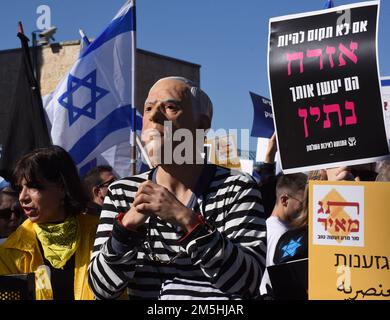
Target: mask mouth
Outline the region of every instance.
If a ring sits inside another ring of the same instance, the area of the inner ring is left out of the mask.
[[[161,162],[159,158],[161,158],[161,149],[162,145],[161,140],[150,140],[145,146],[146,151],[149,156],[151,161],[157,164],[157,162],[159,163]]]

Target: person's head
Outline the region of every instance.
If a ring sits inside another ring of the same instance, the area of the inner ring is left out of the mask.
[[[384,160],[386,161],[381,161],[378,166],[378,174],[376,178],[376,181],[390,182],[390,160]]]
[[[4,188],[9,187],[10,187],[10,185],[9,181],[5,180],[1,175],[0,177],[0,190],[1,192]]]
[[[259,183],[257,183],[261,186],[265,185],[270,181],[274,181],[273,179],[275,176],[275,163],[268,163],[262,162],[264,163],[258,163],[254,165],[253,170],[253,171],[257,173],[259,177]]]
[[[298,228],[300,228],[308,225],[308,221],[309,199],[309,186],[307,183],[304,192],[303,203],[302,210],[299,211],[294,218],[289,224],[289,227],[293,229]]]
[[[103,205],[104,198],[108,191],[108,186],[117,179],[113,172],[113,168],[108,165],[100,165],[87,172],[83,179],[83,183],[85,190],[89,197],[89,200],[92,201],[101,206]]]
[[[307,183],[308,179],[306,174],[300,173],[296,173],[294,174],[282,174],[278,176],[276,186],[276,206],[279,219],[285,223],[290,224],[293,220],[297,218],[302,211],[305,205],[305,190]]]
[[[4,187],[0,192],[0,238],[6,238],[14,231],[15,231],[22,221],[24,215],[22,210],[19,204],[18,195],[16,191],[9,187]]]
[[[188,129],[192,135],[191,145],[195,146],[196,129],[208,130],[211,126],[213,110],[211,101],[205,92],[197,87],[188,79],[181,77],[167,77],[159,80],[152,86],[150,90],[144,106],[142,136],[147,146],[146,147],[153,163],[155,161],[156,153],[161,150],[162,154],[164,130],[164,122],[170,121],[172,126],[172,135],[179,129]]]
[[[328,180],[327,175],[327,173],[325,169],[319,169],[321,170],[317,170],[309,171],[308,174],[308,180],[317,180],[324,181]]]
[[[14,185],[20,190],[19,199],[21,205],[26,215],[32,222],[39,223],[54,223],[64,221],[68,215],[75,215],[84,211],[87,199],[85,194],[75,165],[69,154],[62,148],[58,146],[51,146],[46,148],[37,149],[26,155],[18,161],[14,170]]]

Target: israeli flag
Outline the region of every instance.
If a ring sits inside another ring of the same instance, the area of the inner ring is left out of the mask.
[[[133,119],[132,94],[133,90],[135,45],[135,11],[134,0],[127,2],[120,10],[105,30],[91,43],[84,50],[65,78],[60,82],[55,91],[44,99],[44,104],[49,124],[49,130],[53,144],[61,146],[69,152],[80,171],[81,176],[91,168],[99,164],[108,164],[112,166],[119,177],[130,176],[130,141]],[[141,115],[136,115],[136,128],[141,130],[142,122]]]

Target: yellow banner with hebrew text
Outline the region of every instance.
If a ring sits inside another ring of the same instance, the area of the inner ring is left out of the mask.
[[[390,182],[350,182],[310,181],[309,188],[309,299],[355,300],[390,299],[390,269],[389,265],[390,253],[390,204]]]

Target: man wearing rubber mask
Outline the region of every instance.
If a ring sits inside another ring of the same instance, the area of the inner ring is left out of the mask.
[[[147,173],[119,180],[110,185],[104,204],[95,242],[93,257],[89,269],[89,283],[97,299],[113,299],[119,297],[126,289],[129,298],[192,299],[236,299],[251,298],[258,295],[258,290],[265,264],[266,246],[266,235],[265,220],[260,192],[254,180],[243,174],[231,173],[228,169],[204,163],[200,156],[199,144],[195,143],[199,131],[210,129],[212,117],[212,104],[207,95],[190,81],[181,77],[167,77],[159,80],[153,85],[145,102],[143,118],[143,136],[148,153],[155,167]]]

